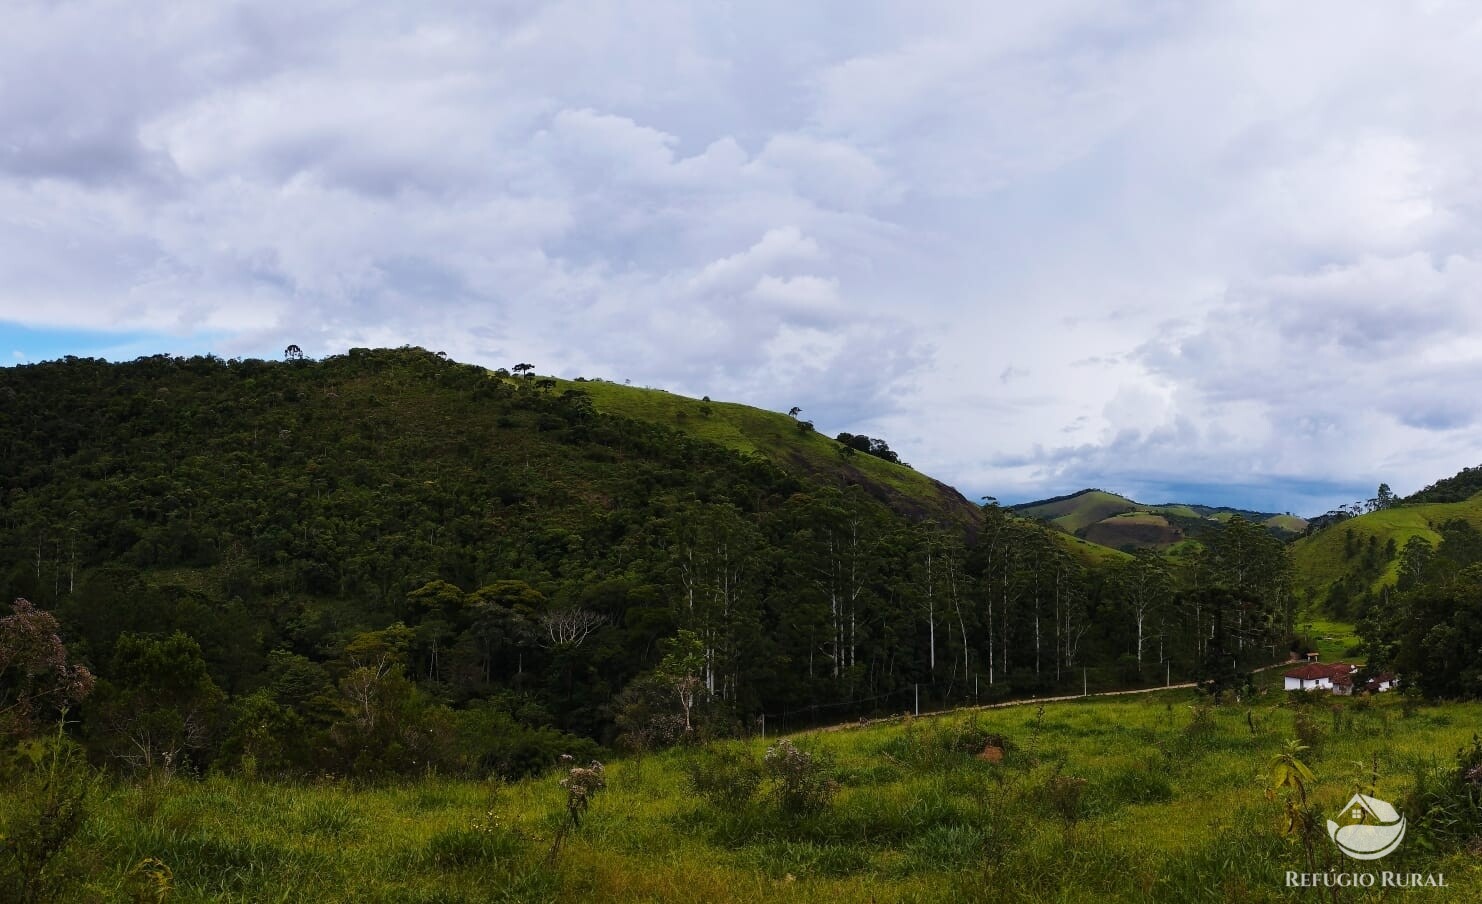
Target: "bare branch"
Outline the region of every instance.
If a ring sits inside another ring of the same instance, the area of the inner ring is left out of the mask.
[[[595,630],[606,622],[606,617],[598,613],[583,609],[572,607],[548,611],[540,616],[540,622],[547,641],[546,645],[552,647],[568,646],[577,648]]]

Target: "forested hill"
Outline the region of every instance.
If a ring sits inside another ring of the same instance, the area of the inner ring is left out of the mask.
[[[1449,478],[1443,478],[1406,498],[1402,501],[1407,504],[1464,502],[1482,491],[1482,465],[1463,469]]]
[[[951,513],[952,495],[907,492],[933,483],[889,461],[862,463],[884,444],[846,437],[864,450],[801,462],[753,426],[724,444],[705,437],[734,412],[718,402],[683,418],[621,417],[614,386],[494,374],[420,349],[356,350],[320,361],[150,357],[119,364],[77,359],[0,370],[0,593],[56,613],[67,648],[99,676],[98,691],[77,711],[95,755],[129,763],[155,756],[253,768],[362,774],[426,768],[516,772],[575,744],[567,734],[645,744],[690,724],[717,732],[748,724],[759,712],[845,712],[921,685],[925,697],[1040,692],[1079,680],[1126,681],[1193,673],[1221,649],[1265,657],[1281,639],[1282,569],[1257,532],[1212,554],[1198,581],[1225,580],[1231,593],[1189,584],[1195,603],[1173,607],[1170,576],[1159,563],[1120,557],[1111,573],[1087,569],[1061,535],[990,507],[974,536]],[[830,443],[783,415],[770,415],[801,448]],[[1269,611],[1255,631],[1252,605]]]

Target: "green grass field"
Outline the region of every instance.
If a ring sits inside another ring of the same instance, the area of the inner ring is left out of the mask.
[[[1169,521],[1163,516],[1156,513],[1139,511],[1119,514],[1108,518],[1098,523],[1119,523],[1166,527]]]
[[[1159,514],[1178,517],[1195,518],[1204,517],[1188,505],[1178,504],[1147,506],[1148,511]]]
[[[1352,624],[1335,621],[1320,614],[1307,613],[1297,616],[1294,626],[1298,634],[1315,639],[1315,649],[1320,655],[1320,662],[1336,662],[1341,661],[1362,662],[1364,658],[1353,651],[1362,642]]]
[[[1128,553],[1067,534],[1056,532],[1057,541],[1084,564],[1093,567],[1098,567],[1131,558]]]
[[[1207,708],[1191,690],[1120,699],[1020,706],[796,736],[799,747],[832,760],[838,796],[822,811],[788,816],[760,789],[752,799],[711,802],[693,792],[686,776],[695,763],[726,782],[715,755],[692,749],[613,761],[579,828],[552,852],[567,811],[556,773],[511,785],[430,778],[403,787],[357,788],[334,782],[287,785],[216,776],[100,790],[80,837],[55,866],[73,880],[63,900],[438,902],[529,901],[694,902],[809,901],[1248,902],[1316,900],[1311,891],[1285,888],[1284,870],[1305,870],[1302,847],[1281,834],[1281,804],[1264,794],[1269,760],[1295,732],[1292,701],[1276,690],[1253,704]],[[1445,768],[1482,721],[1482,703],[1404,708],[1396,695],[1356,701],[1321,700],[1306,705],[1319,747],[1304,754],[1316,775],[1311,798],[1325,814],[1341,806],[1369,769],[1378,769],[1376,796],[1401,805],[1423,771]],[[1482,869],[1471,854],[1431,854],[1417,835],[1383,863],[1385,869],[1444,873],[1449,889],[1344,894],[1341,900],[1482,901]],[[1324,836],[1318,839],[1319,868],[1362,869],[1364,864],[1339,860]],[[1004,739],[1007,753],[999,764],[972,756],[992,735]],[[763,753],[758,740],[728,744],[731,760]]]

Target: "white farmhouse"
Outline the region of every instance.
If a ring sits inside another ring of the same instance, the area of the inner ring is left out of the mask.
[[[1309,663],[1288,671],[1284,673],[1284,689],[1288,691],[1307,690],[1335,690],[1335,680],[1341,684],[1346,692],[1352,688],[1352,676],[1358,666],[1343,663],[1331,664]]]

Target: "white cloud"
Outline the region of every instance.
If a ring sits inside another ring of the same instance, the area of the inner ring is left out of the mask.
[[[894,8],[760,2],[736,8],[665,1],[634,7],[582,0],[364,8],[337,0],[230,7],[82,1],[15,4],[0,49],[0,319],[35,326],[164,333],[232,354],[414,342],[493,365],[520,358],[552,371],[604,375],[784,408],[800,403],[821,428],[880,432],[919,467],[978,494],[1018,497],[1094,483],[1272,499],[1289,492],[1320,508],[1383,478],[1403,492],[1478,460],[1482,256],[1482,114],[1467,87],[1482,76],[1482,14],[1470,5],[1234,4],[1188,6],[1070,0],[1018,5],[930,2]]]

